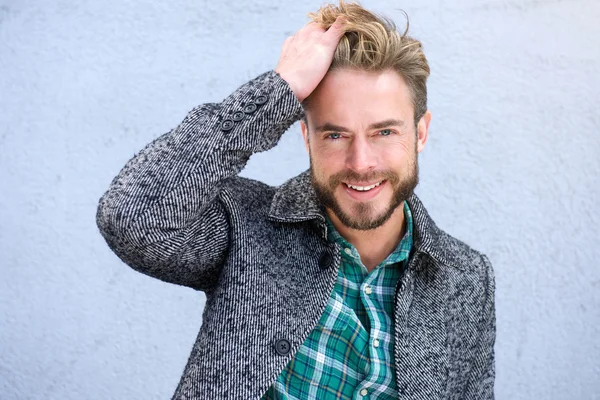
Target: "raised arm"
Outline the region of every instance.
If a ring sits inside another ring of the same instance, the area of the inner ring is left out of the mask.
[[[175,129],[157,138],[131,159],[112,182],[108,190],[100,199],[97,215],[97,225],[110,247],[123,261],[136,270],[162,280],[203,290],[208,289],[216,283],[228,246],[228,224],[225,210],[219,199],[219,192],[223,185],[242,170],[251,154],[269,149],[275,145],[284,131],[302,115],[302,107],[287,84],[276,72],[270,71],[245,84],[219,104],[205,104],[193,109]]]
[[[300,103],[314,90],[327,71],[342,31],[339,23],[326,30],[312,22],[285,41],[277,68],[262,75],[242,86],[221,103],[205,104],[193,109],[178,127],[154,140],[128,162],[111,184],[108,190],[100,200],[97,215],[97,223],[110,248],[126,263],[138,271],[165,281],[207,291],[216,284],[228,250],[229,230],[227,212],[219,197],[222,187],[241,171],[252,154],[270,149],[275,146],[281,136],[304,113]]]

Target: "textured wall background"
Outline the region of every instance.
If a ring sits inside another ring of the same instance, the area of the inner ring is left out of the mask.
[[[206,101],[218,101],[248,79],[275,66],[283,39],[305,24],[307,12],[316,9],[322,1],[286,2],[271,0],[221,2],[200,0],[142,1],[70,1],[0,0],[0,398],[5,399],[169,399],[178,381],[200,325],[204,296],[191,290],[162,283],[130,270],[107,248],[94,223],[97,200],[126,161],[152,139],[176,126],[193,107]],[[490,256],[497,274],[497,399],[600,399],[600,244],[600,182],[600,46],[600,3],[596,0],[460,0],[366,1],[362,3],[403,23],[400,6],[410,14],[412,34],[422,40],[431,63],[430,106],[434,116],[428,145],[421,157],[421,184],[417,191],[440,226]],[[309,166],[296,125],[273,151],[253,157],[243,175],[278,184]]]

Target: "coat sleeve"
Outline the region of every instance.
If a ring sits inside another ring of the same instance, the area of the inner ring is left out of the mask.
[[[494,349],[496,334],[495,299],[495,280],[493,268],[487,256],[482,256],[484,266],[483,283],[485,286],[482,314],[482,320],[478,348],[473,360],[470,377],[467,385],[465,399],[474,400],[494,400],[495,366],[495,354]]]
[[[302,107],[285,81],[275,71],[269,71],[245,84],[220,103],[203,104],[193,109],[176,128],[151,142],[128,162],[114,179],[99,202],[96,217],[97,225],[110,248],[128,265],[138,271],[164,281],[187,286],[200,290],[210,290],[217,282],[228,251],[229,237],[228,211],[220,198],[222,188],[236,177],[252,154],[273,148],[287,128],[302,116]]]

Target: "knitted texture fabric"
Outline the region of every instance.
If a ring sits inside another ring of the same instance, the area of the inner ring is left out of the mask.
[[[328,242],[326,219],[314,193],[308,171],[277,187],[237,176],[253,153],[271,149],[288,127],[303,116],[302,107],[285,81],[272,70],[246,83],[220,103],[205,104],[194,108],[176,128],[152,141],[126,164],[99,201],[96,223],[111,249],[130,267],[161,280],[205,291],[206,297],[202,325],[172,399],[259,399],[270,387],[320,320],[336,282],[341,261],[339,244]],[[394,358],[399,399],[493,399],[495,322],[493,269],[487,257],[439,229],[415,194],[407,201],[414,218],[413,247],[408,264],[397,284],[394,297]]]
[[[328,240],[341,245],[341,264],[335,286],[324,312],[315,328],[263,398],[263,400],[282,399],[349,399],[368,396],[371,400],[392,400],[398,398],[393,358],[393,319],[395,287],[409,256],[412,245],[412,217],[408,204],[404,202],[404,215],[406,223],[406,232],[395,250],[369,272],[363,263],[357,249],[343,238],[327,217]]]

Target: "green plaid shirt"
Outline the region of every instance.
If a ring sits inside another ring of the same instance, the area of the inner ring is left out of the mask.
[[[404,213],[407,224],[407,231],[395,251],[370,272],[362,265],[357,249],[340,236],[328,219],[328,240],[340,243],[342,250],[342,261],[335,287],[318,324],[264,396],[263,400],[272,399],[394,399],[398,398],[393,356],[394,338],[393,322],[395,287],[412,246],[412,215],[406,202],[404,202]]]

